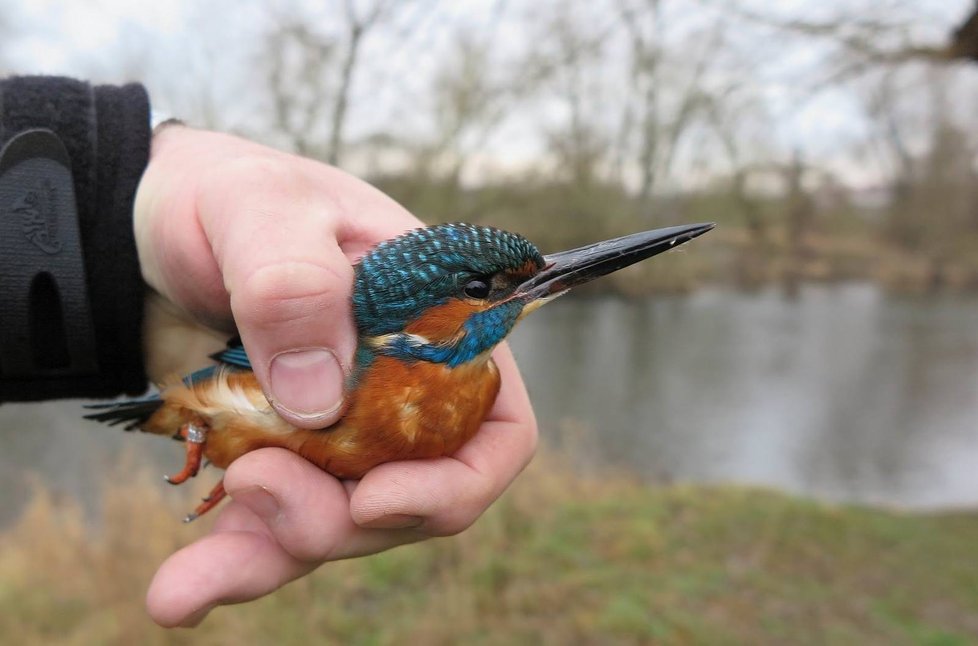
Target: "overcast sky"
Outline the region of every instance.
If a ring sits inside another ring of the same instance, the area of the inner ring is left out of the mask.
[[[223,0],[207,3],[184,1],[140,3],[122,0],[4,2],[4,60],[10,72],[64,74],[103,81],[142,80],[149,86],[155,110],[181,117],[206,118],[219,128],[251,132],[264,116],[267,78],[261,68],[260,42],[271,16],[300,11],[322,33],[335,33],[341,3],[291,2],[246,3]],[[450,55],[453,34],[459,30],[491,40],[495,68],[500,74],[536,45],[532,17],[562,10],[563,2],[472,0],[461,2],[429,2],[421,9],[403,11],[396,23],[365,42],[362,67],[356,81],[348,133],[352,139],[392,127],[422,134],[430,125],[430,79]],[[744,128],[756,131],[757,147],[777,156],[799,148],[807,157],[842,172],[856,184],[874,184],[882,171],[866,151],[869,125],[858,87],[844,86],[811,92],[811,80],[825,73],[826,48],[804,39],[772,36],[770,30],[748,28],[732,19],[726,37],[737,60],[717,62],[715,75],[736,74],[755,99],[759,110],[744,118]],[[867,6],[866,16],[908,17],[910,39],[923,43],[939,43],[968,10],[972,0],[932,0],[873,2],[869,0],[753,1],[739,3],[760,13],[819,20]],[[559,101],[544,98],[513,112],[484,146],[483,159],[501,168],[532,165],[544,149],[541,132],[564,115]],[[726,9],[722,1],[666,1],[667,40],[678,42],[711,25],[724,24]],[[616,81],[616,56],[624,56],[622,47],[609,42],[605,73],[594,73],[593,110],[600,112],[624,86]],[[581,21],[599,28],[606,17],[578,2]],[[694,176],[699,163],[696,147],[685,152],[683,172]],[[970,97],[975,97],[974,73],[964,69],[959,73]]]

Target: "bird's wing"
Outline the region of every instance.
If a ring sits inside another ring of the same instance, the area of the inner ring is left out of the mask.
[[[226,349],[210,355],[210,358],[221,364],[247,370],[252,370],[252,366],[239,337],[235,337],[228,342]]]
[[[151,416],[164,402],[159,392],[145,398],[134,400],[127,400],[85,405],[87,409],[99,411],[84,416],[88,419],[105,422],[111,425],[124,424],[125,430],[135,430]],[[227,348],[210,356],[218,365],[207,366],[183,377],[182,382],[188,387],[205,382],[212,378],[221,370],[251,370],[251,364],[238,336],[228,341]]]
[[[228,341],[225,349],[210,355],[209,358],[215,361],[218,365],[207,366],[183,377],[183,382],[188,386],[197,383],[201,383],[213,378],[221,369],[242,370],[252,370],[252,366],[239,337],[236,336]]]

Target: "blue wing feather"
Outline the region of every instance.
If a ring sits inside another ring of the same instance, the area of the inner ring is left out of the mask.
[[[235,337],[228,342],[228,347],[209,356],[220,365],[204,367],[184,377],[183,381],[187,386],[205,381],[211,378],[223,367],[229,367],[240,370],[252,370],[250,361],[239,338]]]
[[[208,380],[217,372],[218,368],[217,366],[207,366],[187,375],[182,378],[183,383],[187,386],[191,386],[195,383],[201,383]]]
[[[251,362],[239,340],[236,339],[229,343],[226,349],[211,355],[211,358],[222,364],[248,370],[252,370]]]

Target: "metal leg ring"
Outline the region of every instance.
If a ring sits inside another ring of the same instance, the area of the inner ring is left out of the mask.
[[[186,429],[186,441],[191,443],[202,444],[206,442],[206,434],[204,430],[197,427],[192,423],[188,423]]]

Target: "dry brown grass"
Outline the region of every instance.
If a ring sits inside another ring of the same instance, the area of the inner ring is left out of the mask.
[[[20,521],[0,536],[0,643],[120,644],[495,643],[826,643],[968,643],[978,638],[978,560],[973,557],[978,521],[974,515],[920,516],[822,505],[758,490],[677,486],[653,488],[620,477],[581,476],[563,461],[545,453],[476,526],[460,536],[399,549],[374,557],[332,564],[256,603],[216,610],[196,631],[165,631],[154,626],[143,611],[143,593],[159,561],[207,528],[179,523],[182,507],[168,499],[157,480],[143,475],[106,488],[100,517],[87,520],[74,502],[55,500],[39,487]]]

